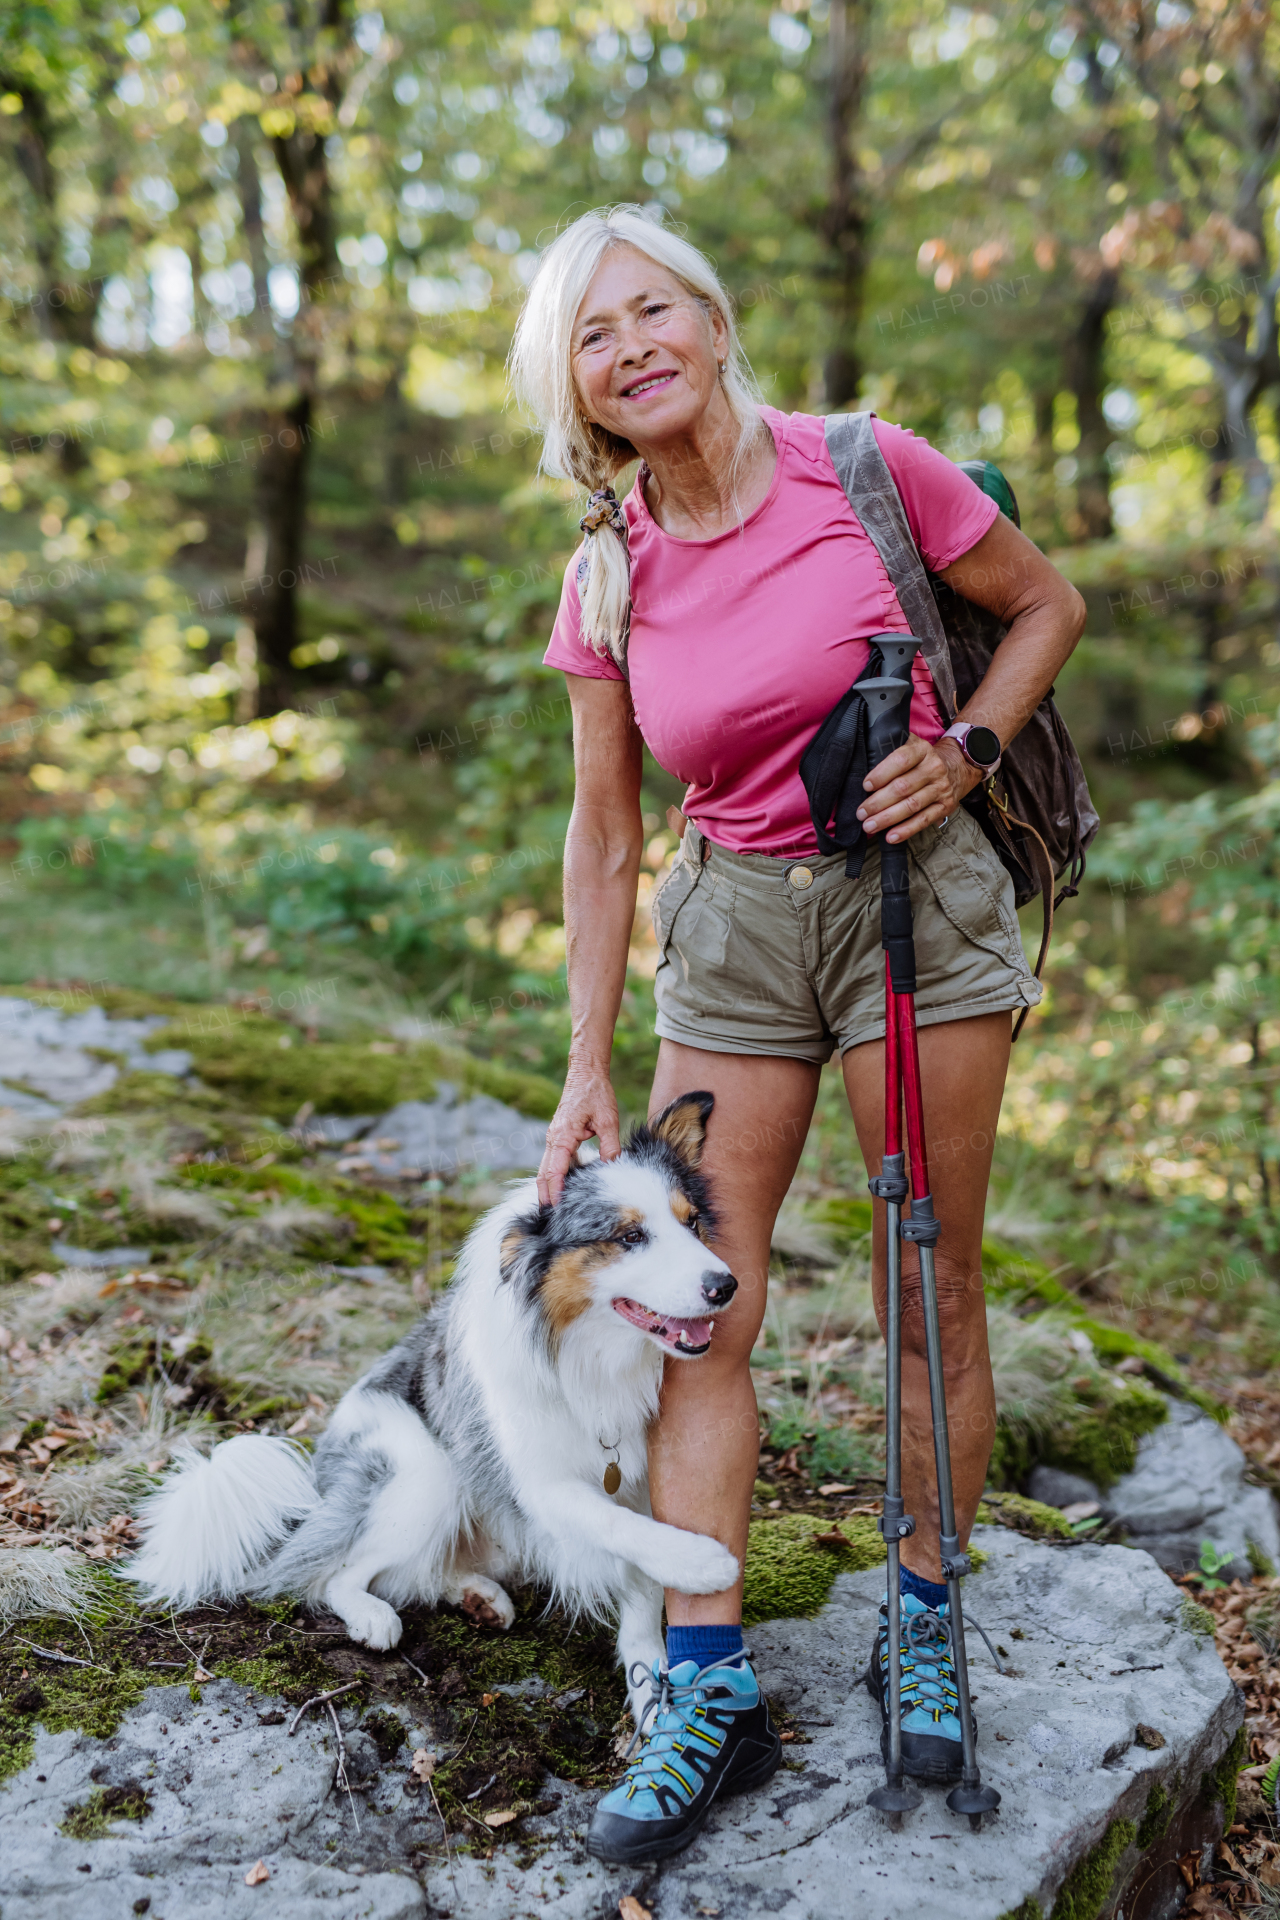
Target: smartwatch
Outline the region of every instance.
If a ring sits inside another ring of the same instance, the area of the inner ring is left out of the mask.
[[[986,726],[964,722],[955,722],[942,737],[955,740],[967,762],[987,779],[998,771],[1002,757],[1001,743],[995,732]]]

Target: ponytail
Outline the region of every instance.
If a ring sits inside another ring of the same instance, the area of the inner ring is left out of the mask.
[[[630,608],[630,569],[627,521],[611,485],[605,484],[593,491],[579,526],[585,538],[577,570],[582,635],[599,653],[607,652],[624,671]]]

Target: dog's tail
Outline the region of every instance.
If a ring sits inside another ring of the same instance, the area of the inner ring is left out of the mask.
[[[143,1505],[139,1515],[145,1539],[140,1552],[120,1570],[124,1576],[141,1584],[146,1600],[184,1608],[215,1599],[233,1599],[245,1590],[292,1529],[316,1504],[317,1494],[308,1456],[285,1439],[273,1436],[241,1434],[216,1446],[209,1457],[190,1454]]]

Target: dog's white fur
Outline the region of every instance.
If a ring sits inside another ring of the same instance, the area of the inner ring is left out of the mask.
[[[336,1409],[313,1462],[284,1438],[243,1434],[188,1459],[143,1506],[144,1546],[125,1571],[155,1600],[186,1607],[208,1599],[293,1591],[341,1616],[353,1640],[385,1650],[400,1640],[399,1606],[445,1600],[487,1623],[510,1626],[515,1612],[503,1582],[536,1581],[573,1612],[618,1617],[618,1654],[627,1672],[660,1656],[662,1588],[695,1594],[720,1592],[738,1580],[739,1562],[718,1540],[654,1521],[648,1507],[646,1444],[669,1348],[625,1319],[612,1304],[623,1296],[669,1319],[705,1319],[723,1311],[706,1297],[733,1277],[679,1214],[709,1213],[696,1169],[710,1096],[685,1096],[613,1161],[575,1170],[554,1219],[537,1205],[536,1182],[522,1183],[472,1230],[448,1293],[411,1335],[352,1387]],[[558,1235],[559,1306],[545,1272],[529,1277],[540,1233]],[[642,1246],[597,1237],[609,1222],[646,1237]],[[623,1482],[615,1498],[601,1484],[615,1445]]]

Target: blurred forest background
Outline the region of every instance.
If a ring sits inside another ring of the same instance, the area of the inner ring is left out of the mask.
[[[1061,914],[1047,1001],[1016,1050],[992,1200],[996,1226],[1039,1263],[1040,1290],[1153,1329],[1223,1384],[1280,1354],[1280,1005],[1276,956],[1280,574],[1274,535],[1280,400],[1280,29],[1266,0],[1122,0],[984,8],[868,0],[469,2],[331,0],[13,1],[0,22],[0,908],[5,981],[312,1007],[313,1032],[445,1038],[494,1064],[556,1080],[567,1044],[559,863],[573,780],[563,682],[539,665],[581,508],[565,488],[536,479],[536,444],[505,398],[504,355],[540,247],[577,211],[620,200],[662,210],[714,257],[738,304],[749,354],[773,405],[816,412],[870,405],[959,458],[994,457],[1016,487],[1025,526],[1087,596],[1089,629],[1059,689],[1104,819],[1081,897]],[[664,823],[677,783],[648,767],[646,868],[617,1060],[623,1102],[642,1109],[653,1056],[647,895],[675,845]],[[863,1192],[849,1126],[826,1085],[799,1193]]]

